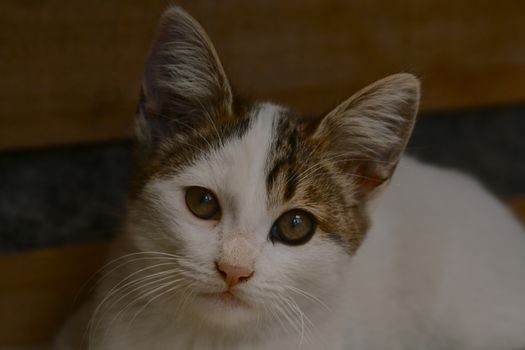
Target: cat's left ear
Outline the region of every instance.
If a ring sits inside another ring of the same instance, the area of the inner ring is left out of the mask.
[[[215,49],[208,36],[198,22],[178,6],[171,6],[162,16],[146,63],[140,102],[135,124],[136,137],[143,143],[152,143],[175,134],[191,132],[201,123],[214,123],[209,119],[231,115],[232,103],[232,90]]]
[[[355,185],[357,196],[362,199],[367,199],[391,177],[412,132],[418,108],[420,93],[420,84],[418,79],[410,74],[400,73],[375,82],[357,93],[337,107],[322,119],[314,135],[323,145],[327,160],[332,160],[335,165],[344,171]]]

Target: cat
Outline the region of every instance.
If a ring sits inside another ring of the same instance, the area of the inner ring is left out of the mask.
[[[130,350],[205,349],[331,349],[335,350],[428,349],[525,349],[525,231],[514,216],[476,181],[456,171],[437,168],[402,155],[417,115],[420,91],[419,79],[408,73],[395,74],[371,84],[323,116],[305,117],[277,104],[248,102],[239,98],[233,92],[213,45],[199,24],[179,7],[171,7],[163,14],[147,61],[139,105],[136,115],[136,157],[127,218],[94,297],[68,323],[56,341],[56,349]]]

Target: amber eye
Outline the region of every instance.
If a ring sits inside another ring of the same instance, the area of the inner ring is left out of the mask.
[[[217,199],[215,195],[209,190],[205,188],[196,186],[192,186],[187,188],[185,196],[185,199],[187,206],[192,213],[199,218],[206,220],[214,219],[216,220],[220,218],[220,207]]]
[[[314,217],[309,213],[303,210],[297,209],[293,209],[283,214],[277,219],[272,228],[270,234],[270,239],[272,242],[279,241],[289,245],[300,245],[309,241],[315,232],[316,224]]]

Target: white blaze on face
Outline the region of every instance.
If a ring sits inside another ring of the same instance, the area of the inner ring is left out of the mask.
[[[148,187],[163,205],[167,213],[178,216],[173,221],[177,223],[173,228],[174,235],[180,235],[187,248],[194,251],[207,261],[211,259],[223,261],[235,266],[252,268],[257,255],[257,248],[267,237],[274,220],[267,207],[266,166],[274,134],[275,119],[279,117],[281,108],[271,104],[263,104],[252,112],[250,128],[239,138],[226,139],[223,147],[213,149],[197,159],[194,164],[170,179],[154,180]],[[193,216],[187,209],[184,200],[184,189],[190,186],[202,186],[212,191],[217,195],[221,208],[221,220],[215,225]]]
[[[279,107],[269,104],[264,104],[255,112],[250,129],[241,139],[234,139],[229,142],[215,154],[211,155],[208,159],[208,164],[203,164],[204,167],[210,167],[214,177],[210,180],[215,180],[219,197],[223,196],[225,208],[223,208],[226,215],[223,220],[225,232],[234,234],[256,232],[258,227],[267,218],[260,214],[267,213],[266,173],[265,169],[274,133],[274,121],[279,115]]]

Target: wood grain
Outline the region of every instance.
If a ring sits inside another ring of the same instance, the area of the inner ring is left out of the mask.
[[[107,244],[89,244],[87,245],[73,246],[23,253],[11,256],[1,256],[0,261],[0,324],[0,346],[29,345],[47,343],[57,331],[67,315],[72,313],[76,305],[75,298],[85,282],[101,265],[107,252]]]
[[[238,90],[250,96],[276,100],[304,111],[324,111],[373,80],[397,71],[409,71],[420,75],[423,81],[423,109],[451,108],[516,102],[525,100],[525,30],[522,24],[525,1],[438,1],[323,0],[257,1],[226,0],[219,2],[204,0],[187,0],[178,2],[190,11],[208,30]],[[95,0],[87,2],[58,0],[23,1],[5,0],[0,3],[0,75],[2,79],[0,86],[0,149],[56,144],[95,141],[129,137],[131,133],[131,122],[139,88],[143,61],[158,17],[169,1],[117,0],[113,1]]]

